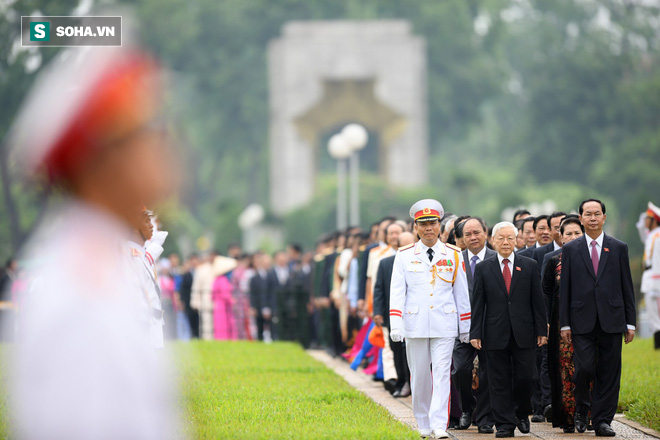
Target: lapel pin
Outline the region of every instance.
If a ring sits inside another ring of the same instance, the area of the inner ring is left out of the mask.
[[[519,271],[521,271],[521,268],[516,266],[516,270]]]
[[[609,252],[609,248],[604,248],[602,249],[606,252]]]

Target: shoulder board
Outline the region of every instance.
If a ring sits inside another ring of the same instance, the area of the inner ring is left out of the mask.
[[[319,262],[324,261],[322,260],[326,257],[322,254],[316,254],[314,257],[314,261],[318,263]]]
[[[415,243],[412,243],[405,246],[399,248],[398,251],[404,251],[413,247],[414,247]]]
[[[359,247],[359,251],[364,252],[366,249],[366,245],[363,245]]]
[[[462,252],[462,250],[458,247],[457,246],[445,243],[445,246],[449,248],[458,252]]]

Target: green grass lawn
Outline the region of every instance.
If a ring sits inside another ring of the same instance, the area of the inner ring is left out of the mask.
[[[660,431],[660,350],[653,350],[653,339],[636,339],[630,344],[624,346],[622,353],[622,369],[621,388],[619,400],[619,410],[624,411],[627,417],[654,429]]]
[[[175,343],[172,349],[180,373],[181,407],[183,428],[190,439],[339,439],[418,439],[417,435],[402,424],[395,421],[385,410],[349,386],[330,370],[310,357],[298,345],[285,343],[267,344],[243,342],[194,342],[190,343]],[[660,351],[654,351],[651,339],[638,339],[623,349],[623,367],[619,408],[630,418],[660,431]],[[6,393],[0,388],[0,438],[6,438],[8,430],[7,422]],[[0,375],[6,373],[6,351],[0,349]]]
[[[387,411],[351,387],[333,372],[309,356],[298,345],[285,343],[266,344],[242,342],[188,343],[175,344],[174,351],[178,359],[183,408],[184,428],[191,439],[315,439],[319,438],[336,439],[418,439],[418,435],[403,424],[394,420]]]

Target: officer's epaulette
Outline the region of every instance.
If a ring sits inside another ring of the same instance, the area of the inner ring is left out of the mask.
[[[316,254],[314,257],[314,261],[318,263],[319,262],[323,261],[325,257],[325,255],[321,254]]]
[[[399,248],[398,250],[400,251],[404,251],[413,247],[414,247],[415,243],[410,243],[412,244],[409,244],[405,246]]]
[[[462,252],[462,250],[458,247],[454,245],[446,243],[445,242],[445,246],[449,248],[458,252]]]
[[[363,245],[359,247],[359,251],[362,252],[366,250],[366,245]]]

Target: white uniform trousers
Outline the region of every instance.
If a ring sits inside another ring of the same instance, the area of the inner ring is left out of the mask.
[[[392,351],[390,346],[389,335],[389,330],[385,326],[381,326],[383,333],[385,345],[381,352],[381,357],[382,355],[384,381],[392,380],[396,380],[398,379],[394,361],[394,355]]]
[[[411,385],[413,409],[419,429],[444,430],[448,429],[450,401],[450,379],[452,355],[455,338],[406,338],[406,347],[407,359],[411,375]]]
[[[660,293],[656,292],[654,292],[645,295],[645,301],[646,305],[647,313],[651,326],[651,331],[654,333],[660,331]]]

